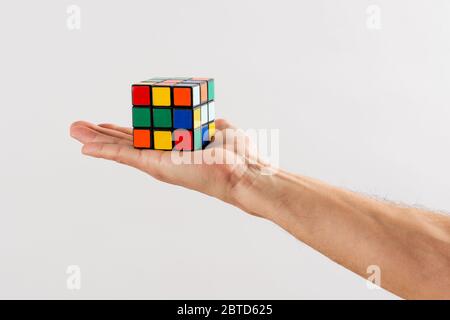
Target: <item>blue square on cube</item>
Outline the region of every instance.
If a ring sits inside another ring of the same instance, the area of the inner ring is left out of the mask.
[[[192,110],[186,109],[187,110],[179,109],[175,109],[173,110],[174,120],[173,122],[174,128],[181,129],[192,129],[193,121],[193,115]]]
[[[202,126],[202,142],[203,146],[207,144],[209,141],[209,131],[208,126],[207,124]]]

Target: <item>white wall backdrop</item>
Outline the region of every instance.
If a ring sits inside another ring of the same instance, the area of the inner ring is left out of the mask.
[[[154,76],[210,76],[216,79],[216,113],[244,128],[280,128],[280,163],[285,169],[315,177],[343,187],[396,201],[443,210],[450,208],[450,125],[450,2],[443,0],[251,1],[84,1],[16,1],[4,3],[0,12],[0,92],[2,149],[0,163],[0,298],[347,298],[366,299],[397,298],[384,290],[368,290],[365,281],[310,249],[271,223],[244,214],[237,209],[203,195],[157,182],[130,168],[80,155],[80,145],[68,136],[70,122],[80,119],[131,125],[130,83]],[[81,267],[81,289],[72,291],[66,286],[68,265]],[[80,30],[74,24],[72,8],[80,10]]]

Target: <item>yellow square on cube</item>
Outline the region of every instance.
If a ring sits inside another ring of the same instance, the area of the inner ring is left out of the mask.
[[[152,89],[153,105],[156,106],[170,106],[171,104],[171,89],[168,87],[153,87]]]
[[[172,150],[172,135],[171,131],[154,131],[154,147],[155,149],[164,150]]]
[[[210,140],[214,137],[215,133],[215,123],[214,121],[210,123],[209,126],[209,131],[208,129],[209,134],[209,138]]]
[[[196,108],[195,110],[194,108],[194,128],[196,128],[200,127],[201,123],[201,112],[200,108]]]

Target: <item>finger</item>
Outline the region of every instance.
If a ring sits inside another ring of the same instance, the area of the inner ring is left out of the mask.
[[[104,143],[92,142],[94,143],[87,143],[83,146],[82,151],[83,154],[97,158],[101,158],[114,161],[134,167],[147,173],[159,180],[166,181],[166,172],[161,165],[161,158],[164,152],[157,150],[149,150],[135,149],[132,145]]]
[[[254,142],[247,134],[244,130],[238,128],[231,124],[225,119],[216,119],[216,128],[218,128],[218,131],[212,144],[212,146],[219,147],[223,147],[230,151],[233,151],[238,154],[250,160],[254,161],[258,160],[258,154],[256,146]]]
[[[71,128],[76,127],[82,126],[83,127],[87,127],[100,133],[121,139],[130,140],[130,141],[133,139],[131,134],[127,134],[122,132],[107,128],[104,128],[94,124],[84,121],[76,121],[78,122],[74,122],[71,126]]]
[[[244,132],[233,125],[225,119],[220,118],[215,120],[216,129],[221,132],[221,139],[216,139],[215,145],[230,145],[230,144],[234,146],[237,140],[246,144],[248,143],[248,137],[245,136]]]
[[[120,144],[110,143],[94,142],[90,142],[85,144],[82,148],[82,152],[83,154],[97,158],[101,158],[114,161],[135,167],[142,170],[142,165],[141,150],[133,148],[131,145]]]
[[[77,140],[84,144],[92,142],[103,143],[107,143],[126,144],[131,145],[133,141],[118,138],[100,133],[88,127],[82,126],[75,126],[70,128],[70,135]]]
[[[224,119],[220,119],[220,118],[215,120],[216,129],[218,130],[231,129],[236,129],[236,127],[234,126],[226,120]]]
[[[99,124],[100,127],[114,130],[130,135],[132,135],[132,129],[130,128],[118,126],[114,124],[106,123],[102,123],[104,124]]]
[[[236,141],[240,142],[244,142],[246,145],[249,141],[249,138],[246,136],[244,131],[239,129],[224,119],[216,119],[215,122],[217,131],[218,130],[223,131],[222,133],[223,143],[226,144],[231,144],[235,145]]]
[[[103,134],[112,136],[120,139],[131,140],[132,140],[132,136],[131,134],[127,134],[122,132],[107,128],[104,128],[94,124],[84,121],[78,121],[74,123],[73,122],[72,127],[79,126],[83,126],[88,127]]]

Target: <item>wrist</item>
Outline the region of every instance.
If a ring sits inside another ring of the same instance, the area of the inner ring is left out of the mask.
[[[229,193],[230,203],[236,206],[250,214],[264,218],[272,221],[277,215],[285,209],[285,203],[284,203],[286,192],[283,192],[285,185],[280,171],[274,170],[260,163],[254,164],[247,164],[244,170],[240,170],[240,172],[235,172],[235,178],[230,179],[231,183]]]

